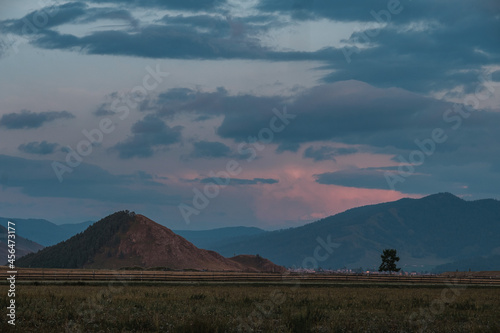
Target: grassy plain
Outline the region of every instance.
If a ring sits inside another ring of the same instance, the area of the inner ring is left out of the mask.
[[[191,284],[111,284],[107,283],[90,285],[79,283],[37,284],[18,284],[16,289],[16,330],[7,324],[6,316],[7,298],[7,285],[0,285],[0,304],[4,312],[0,328],[1,332],[170,332],[333,332],[418,332],[422,330],[426,332],[500,332],[500,287],[473,287],[419,286],[331,284],[327,286],[321,285]]]

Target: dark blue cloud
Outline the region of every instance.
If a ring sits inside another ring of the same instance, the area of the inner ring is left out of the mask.
[[[319,161],[330,160],[335,161],[335,157],[338,156],[352,154],[356,153],[359,150],[352,148],[337,148],[326,146],[322,146],[317,149],[310,145],[303,153],[303,157],[312,159],[315,161]]]
[[[88,6],[81,2],[72,2],[58,6],[54,6],[42,8],[39,10],[31,12],[22,18],[20,19],[11,19],[0,22],[0,30],[20,35],[33,34],[67,23],[73,23],[78,19],[86,15]]]
[[[30,142],[26,144],[23,144],[19,145],[18,149],[24,153],[42,155],[48,155],[53,153],[59,145],[56,143],[48,143],[47,141],[44,141],[40,142]]]
[[[197,11],[197,15],[168,15],[152,24],[138,23],[126,9],[93,8],[81,3],[70,3],[58,7],[59,11],[31,42],[40,48],[69,50],[93,54],[184,59],[253,59],[273,61],[320,61],[325,64],[320,69],[330,69],[332,73],[322,78],[326,83],[354,79],[382,87],[399,87],[424,93],[462,87],[468,92],[473,91],[478,76],[486,66],[497,66],[500,62],[500,44],[497,39],[500,32],[499,7],[497,0],[463,1],[402,1],[396,11],[387,7],[395,1],[380,0],[370,1],[366,0],[346,3],[308,0],[282,1],[262,0],[257,7],[259,11],[257,15],[232,19],[227,16],[218,15],[211,11],[222,4],[218,1],[187,1],[149,2],[110,0],[101,2],[123,6],[132,10],[137,7],[162,8]],[[294,24],[296,19],[318,20],[324,18],[335,21],[375,23],[382,20],[379,27],[354,32],[344,42],[346,48],[328,47],[312,52],[280,51],[264,45],[259,36],[275,27]],[[96,31],[80,36],[61,33],[50,28],[65,23],[75,23],[98,20],[104,18],[119,19],[127,22],[129,29]],[[0,23],[0,30],[18,33],[24,24],[24,20],[8,20]],[[294,17],[284,24],[283,14]],[[348,59],[343,55],[349,53]]]
[[[347,81],[317,86],[303,91],[293,98],[289,99],[277,96],[230,95],[222,88],[215,92],[207,93],[191,90],[184,90],[175,98],[159,99],[153,102],[155,109],[168,109],[168,117],[185,113],[201,117],[223,116],[223,120],[216,133],[223,138],[244,143],[256,138],[262,129],[269,128],[271,119],[276,116],[272,110],[277,109],[280,114],[284,113],[282,105],[286,105],[286,113],[296,116],[283,130],[274,134],[272,144],[278,145],[277,152],[289,151],[296,152],[302,144],[323,141],[328,141],[354,145],[364,145],[368,152],[393,155],[395,161],[400,153],[407,158],[411,151],[420,149],[417,143],[430,139],[435,129],[442,129],[447,139],[443,142],[435,145],[435,153],[425,161],[430,165],[454,164],[463,165],[475,160],[489,163],[495,170],[500,168],[500,147],[495,143],[500,142],[500,133],[496,130],[500,125],[500,113],[475,110],[465,119],[456,108],[467,114],[469,109],[459,104],[455,105],[451,103],[416,94],[400,89],[380,89],[358,81]],[[304,157],[319,160],[330,158],[338,154],[345,154],[355,152],[351,150],[331,151],[327,148],[308,148]]]
[[[283,131],[275,135],[274,142],[292,144],[326,140],[338,140],[342,142],[356,144],[368,144],[381,147],[389,145],[400,148],[407,148],[413,145],[413,141],[417,134],[429,130],[443,123],[441,116],[450,104],[414,94],[398,89],[379,89],[358,81],[349,81],[318,86],[305,91],[287,104],[287,113],[297,116]],[[198,101],[187,104],[198,112],[206,112],[213,113],[217,110],[226,117],[217,131],[221,137],[244,141],[257,135],[261,129],[268,127],[270,121],[274,116],[273,107],[283,113],[282,106],[286,100],[272,97],[238,96],[226,97],[220,94],[217,99],[213,94],[207,97],[202,95]],[[235,108],[229,108],[228,104],[234,104]],[[244,106],[237,109],[236,105]]]
[[[52,167],[52,160],[32,160],[4,155],[0,155],[0,186],[7,188],[18,188],[25,194],[32,197],[46,197],[87,199],[102,202],[109,202],[139,204],[175,205],[182,199],[178,196],[170,195],[166,186],[153,180],[151,175],[142,172],[128,175],[114,175],[105,170],[93,165],[83,163],[71,172],[64,175],[64,181],[60,183]]]
[[[447,122],[443,118],[445,113],[454,109],[454,104],[416,94],[400,89],[380,89],[355,80],[317,86],[306,90],[289,100],[279,96],[228,95],[227,91],[223,89],[210,93],[184,89],[178,98],[161,98],[153,103],[157,110],[168,110],[167,115],[171,116],[182,113],[192,113],[198,116],[224,116],[223,122],[217,130],[219,136],[240,142],[244,142],[258,135],[259,131],[269,127],[269,122],[275,115],[273,108],[283,112],[283,105],[287,105],[287,113],[297,116],[282,132],[274,134],[273,143],[279,145],[278,152],[287,151],[296,152],[302,143],[327,140],[351,144],[361,144],[375,147],[379,150],[393,147],[383,153],[399,152],[416,148],[415,139],[423,140],[430,137],[432,130],[439,127],[452,134],[445,144],[438,145],[440,152],[455,152],[459,149],[484,142],[490,144],[499,138],[493,128],[500,125],[500,114],[493,112],[473,112],[474,116],[461,120],[459,131],[449,130],[459,122],[459,115],[454,111],[448,115]],[[324,150],[316,152],[309,148],[307,157],[326,158],[319,156],[331,153]],[[471,151],[466,155],[481,158],[477,154]],[[346,153],[351,152],[341,150],[336,153]],[[492,127],[487,131],[481,130]]]
[[[398,26],[390,26],[380,30],[374,38],[365,38],[369,32],[353,33],[347,43],[367,46],[362,49],[348,47],[344,50],[349,53],[349,60],[334,59],[322,69],[333,69],[332,73],[324,77],[324,81],[329,82],[351,79],[358,80],[382,87],[390,87],[395,86],[419,92],[439,91],[463,86],[467,93],[473,92],[477,84],[485,66],[497,65],[500,61],[500,48],[495,41],[500,30],[500,20],[486,17],[473,20],[466,20],[451,26],[428,27],[423,31],[403,30]]]
[[[408,194],[420,194],[437,193],[441,191],[452,191],[457,194],[473,198],[498,196],[497,189],[491,184],[500,181],[500,173],[493,172],[487,164],[480,164],[470,160],[470,163],[462,166],[452,165],[439,165],[426,163],[420,166],[415,166],[414,172],[405,176],[401,176],[410,169],[402,167],[400,171],[398,167],[350,169],[314,175],[315,181],[320,184],[359,188],[389,190],[393,189]]]
[[[177,126],[172,128],[167,125],[160,119],[153,115],[147,115],[146,117],[133,125],[131,130],[132,136],[114,146],[112,150],[118,151],[120,158],[127,159],[135,157],[140,158],[152,157],[157,149],[164,148],[181,141],[181,136],[182,126]]]
[[[109,116],[115,115],[117,113],[110,109],[110,105],[109,105],[106,103],[102,103],[93,113],[94,115],[98,117]]]
[[[218,8],[227,2],[224,0],[171,0],[167,1],[159,0],[142,1],[138,0],[91,0],[91,2],[100,4],[104,3],[111,4],[115,4],[123,6],[134,7],[153,8],[170,9],[174,10],[195,11],[212,11]]]
[[[269,50],[261,45],[259,41],[255,36],[281,24],[268,15],[259,15],[233,19],[228,16],[202,14],[189,16],[179,15],[175,16],[167,15],[153,24],[139,23],[127,10],[107,8],[91,8],[81,3],[74,3],[56,7],[57,12],[47,23],[34,29],[35,35],[32,41],[33,45],[48,49],[56,49],[77,50],[92,54],[120,55],[159,58],[198,59],[226,59],[230,58],[261,59]],[[115,30],[97,31],[79,37],[69,34],[60,33],[53,28],[65,23],[83,23],[94,22],[101,19],[123,20],[128,23],[126,28],[120,27]],[[15,20],[7,20],[0,22],[0,31],[23,35],[23,29],[32,16],[38,13],[34,12],[21,19]],[[185,6],[192,8],[205,8],[202,3],[181,3]],[[166,6],[176,6],[174,2],[168,2]],[[134,7],[134,2],[125,2]],[[220,2],[214,1],[214,5]],[[166,4],[162,2],[157,4]]]
[[[0,121],[0,126],[3,126],[9,129],[24,129],[37,128],[41,127],[44,123],[53,121],[59,119],[70,119],[76,117],[68,111],[51,111],[36,113],[28,110],[24,110],[18,113],[12,113],[3,115]]]
[[[129,11],[122,9],[118,9],[102,7],[98,8],[91,8],[86,4],[82,2],[70,2],[59,6],[54,6],[44,7],[38,10],[31,12],[20,19],[11,19],[0,22],[0,30],[2,31],[25,36],[30,35],[39,34],[48,31],[52,28],[67,24],[78,24],[94,22],[100,20],[119,20],[127,22],[131,27],[135,27],[139,23],[133,17]]]
[[[289,15],[296,19],[303,20],[312,20],[324,18],[334,21],[353,22],[376,22],[378,18],[397,24],[402,24],[422,20],[426,21],[436,19],[445,24],[461,22],[467,17],[475,17],[496,16],[500,11],[500,7],[496,0],[481,0],[477,1],[467,0],[458,2],[451,0],[443,0],[438,2],[431,0],[423,0],[416,2],[409,0],[365,0],[345,2],[331,1],[301,0],[260,0],[256,7],[263,13],[270,12]]]
[[[373,19],[369,14],[369,9],[386,8],[387,4],[387,0],[367,0],[351,2],[325,1],[303,0],[261,0],[256,7],[263,12],[273,12],[281,14],[287,14],[291,16],[295,19],[304,20],[312,20],[320,18],[326,18],[338,21],[369,21]]]
[[[193,143],[194,150],[188,155],[193,158],[225,158],[234,156],[232,150],[226,145],[220,142],[203,141],[200,141]]]
[[[182,26],[151,25],[142,28],[138,31],[129,32],[125,31],[99,31],[83,37],[78,37],[49,30],[33,42],[36,46],[47,49],[81,50],[89,54],[120,55],[156,58],[194,59],[260,59],[267,49],[263,47],[255,39],[234,37],[229,34],[224,37],[214,37],[213,32],[200,32],[193,27],[189,29]]]

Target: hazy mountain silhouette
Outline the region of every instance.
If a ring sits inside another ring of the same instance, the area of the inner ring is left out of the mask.
[[[235,242],[247,236],[251,236],[265,233],[266,231],[262,229],[254,227],[244,227],[240,226],[238,227],[229,227],[206,230],[174,230],[175,233],[187,239],[199,248],[210,248],[215,247],[222,242],[230,241]]]
[[[22,237],[17,234],[17,226],[13,226],[16,230],[15,237],[14,242],[15,240],[15,255],[16,259],[21,257],[27,254],[32,252],[36,252],[44,248],[43,246],[37,243]],[[8,230],[4,227],[0,225],[0,265],[4,265],[8,260],[9,250],[8,243]]]
[[[397,201],[355,208],[346,211],[300,227],[260,234],[235,241],[227,240],[209,248],[227,256],[244,253],[258,253],[278,264],[288,266],[312,266],[316,263],[323,268],[361,267],[366,268],[376,268],[380,263],[380,254],[384,248],[396,248],[401,258],[400,265],[407,270],[429,270],[438,265],[476,257],[498,254],[500,250],[500,201],[489,199],[473,201],[465,201],[449,193],[441,193],[418,199],[402,199]],[[323,243],[332,243],[328,250],[318,249],[319,256],[313,260],[315,249]]]
[[[51,246],[67,239],[80,232],[84,231],[87,227],[94,222],[90,221],[74,224],[66,224],[58,225],[43,219],[30,219],[8,218],[0,217],[0,225],[7,227],[7,222],[11,221],[16,223],[16,233],[26,238],[34,241],[44,246]]]
[[[380,254],[384,248],[396,248],[401,258],[400,265],[404,270],[449,270],[452,266],[437,267],[452,262],[459,270],[476,260],[482,261],[482,269],[500,269],[494,260],[500,253],[500,201],[489,199],[470,201],[463,200],[449,193],[441,193],[418,199],[402,199],[397,201],[355,208],[300,227],[277,231],[267,232],[257,228],[233,227],[199,231],[177,231],[183,236],[198,247],[216,251],[227,257],[243,254],[259,254],[280,265],[303,267],[310,267],[314,264],[324,268],[377,268],[380,263]],[[25,230],[18,229],[19,235],[23,231],[35,234],[40,230],[59,230],[58,237],[62,237],[61,229],[66,227],[56,225],[44,220],[22,220]],[[121,258],[118,265],[126,266],[141,265],[148,262],[134,257],[126,262]],[[75,234],[82,225],[69,225],[65,232]],[[121,255],[107,245],[106,255],[113,257]],[[93,264],[80,259],[75,267],[89,266]],[[98,256],[92,259],[97,266],[106,259]],[[78,247],[94,247],[91,242]],[[315,250],[319,256],[315,259]]]

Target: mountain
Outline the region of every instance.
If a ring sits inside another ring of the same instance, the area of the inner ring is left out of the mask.
[[[256,271],[261,269],[253,264],[248,266],[243,263],[226,258],[213,251],[200,249],[169,229],[152,221],[145,216],[126,211],[122,211],[111,215],[95,223],[82,233],[78,234],[63,242],[45,249],[35,254],[27,255],[16,262],[19,267],[72,268],[94,268],[117,269],[123,267],[141,266],[146,268],[157,267],[163,267],[171,269],[190,269],[220,271],[224,270],[237,271]],[[279,271],[279,267],[262,261],[262,270],[269,269]]]
[[[32,252],[36,252],[44,248],[39,244],[29,240],[22,237],[17,234],[17,226],[15,226],[16,230],[15,237],[14,242],[15,240],[15,255],[17,259]],[[4,264],[7,263],[9,253],[8,252],[9,249],[8,244],[8,230],[4,227],[0,225],[0,264]]]
[[[240,255],[229,258],[231,260],[237,262],[244,266],[246,271],[259,271],[264,272],[283,273],[287,270],[284,267],[276,265],[269,260],[261,257],[260,255]]]
[[[493,255],[486,257],[477,257],[456,261],[435,267],[433,271],[437,273],[448,272],[453,272],[457,270],[461,272],[468,271],[500,271],[500,255]]]
[[[80,232],[84,231],[87,227],[93,223],[92,221],[74,224],[67,224],[57,225],[49,221],[42,219],[29,219],[7,218],[0,217],[0,225],[7,227],[7,222],[11,221],[16,223],[16,233],[26,238],[45,246],[51,246],[67,239]]]
[[[85,230],[96,221],[85,221],[85,222],[70,224],[63,224],[57,225],[60,229],[65,231],[68,236],[64,239],[60,240],[53,244],[56,244],[61,241],[69,238]]]
[[[483,256],[498,254],[500,250],[500,201],[489,199],[473,201],[466,201],[449,193],[440,193],[419,199],[402,199],[397,201],[355,208],[346,211],[300,227],[264,233],[245,237],[236,241],[228,240],[208,248],[227,256],[246,253],[258,253],[275,263],[286,266],[334,268],[377,268],[380,263],[380,254],[384,248],[396,248],[401,259],[398,265],[408,271],[417,271],[430,270],[436,266],[460,260]]]
[[[265,233],[267,231],[254,227],[244,227],[229,227],[206,230],[198,230],[194,231],[188,230],[174,230],[175,233],[185,238],[199,248],[208,249],[216,246],[222,242],[232,241],[234,243],[247,236],[251,236]]]

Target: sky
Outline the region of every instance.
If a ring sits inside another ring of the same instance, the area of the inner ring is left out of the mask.
[[[98,220],[118,210],[133,210],[173,229],[206,229],[229,226],[254,226],[269,230],[299,226],[355,207],[448,191],[465,199],[500,198],[500,3],[496,0],[369,0],[351,1],[299,0],[191,0],[149,1],[127,0],[57,1],[47,0],[0,3],[0,217],[43,218],[59,224]]]

